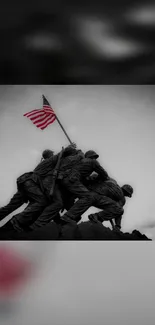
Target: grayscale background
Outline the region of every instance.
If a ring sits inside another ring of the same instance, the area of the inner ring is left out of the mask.
[[[0,189],[0,205],[6,204],[16,190],[16,178],[23,173],[34,169],[41,159],[42,150],[49,148],[54,149],[56,153],[64,146],[68,144],[67,139],[56,121],[43,131],[39,129],[27,118],[23,116],[23,114],[34,109],[42,107],[42,93],[46,96],[58,116],[73,142],[76,142],[77,146],[83,150],[96,149],[100,156],[99,161],[108,172],[110,176],[116,179],[120,185],[127,183],[131,184],[134,188],[134,194],[132,198],[127,200],[122,226],[124,231],[130,231],[136,228],[150,237],[154,239],[155,235],[155,218],[154,214],[155,204],[155,194],[154,190],[155,178],[154,168],[155,162],[154,142],[155,136],[155,86],[81,86],[32,86],[0,86],[0,146],[1,150],[0,173],[1,184]],[[83,220],[87,219],[88,212],[84,214]]]
[[[154,200],[154,173],[155,157],[154,153],[155,121],[155,86],[0,86],[0,146],[1,150],[0,171],[1,184],[0,189],[0,205],[6,204],[11,196],[16,190],[16,177],[26,171],[32,170],[40,160],[42,149],[47,148],[53,148],[56,152],[60,150],[61,146],[69,144],[56,121],[44,131],[38,130],[23,114],[31,110],[42,106],[42,92],[47,97],[71,138],[81,149],[85,150],[93,148],[99,152],[100,156],[99,161],[107,169],[108,173],[120,183],[129,182],[133,186],[135,191],[133,197],[126,205],[123,223],[123,230],[130,231],[136,227],[142,230],[154,239],[155,233]],[[154,253],[154,242],[55,242],[50,242],[0,242],[0,246],[6,245],[34,262],[35,266],[34,272],[25,284],[13,296],[4,297],[0,292],[0,302],[8,303],[8,310],[4,311],[0,310],[0,325],[7,325],[44,325],[104,325],[154,325],[155,313],[154,309],[155,291],[154,276],[155,272]],[[84,220],[88,219],[85,213]]]

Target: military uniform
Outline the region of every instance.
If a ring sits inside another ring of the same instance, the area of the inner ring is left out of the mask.
[[[46,196],[43,194],[41,190],[31,178],[31,175],[27,174],[28,175],[24,175],[25,180],[21,194],[22,195],[24,196],[26,192],[27,197],[30,202],[26,208],[22,212],[15,215],[0,229],[0,236],[4,237],[6,232],[6,236],[8,240],[9,238],[9,233],[15,232],[19,232],[24,230],[27,231],[30,224],[33,223],[38,216],[38,213],[41,213],[48,203]]]
[[[122,214],[123,216],[124,211],[123,207],[120,204],[113,200],[109,197],[100,195],[96,193],[94,196],[93,206],[97,208],[102,209],[102,211],[89,215],[88,218],[93,221],[101,221],[99,222],[110,221],[110,222],[114,219],[115,219],[115,223],[118,228],[121,228],[120,223],[121,225]]]
[[[48,204],[48,205],[43,211],[37,219],[30,227],[30,229],[35,230],[38,228],[43,226],[48,223],[56,217],[60,210],[64,208],[66,205],[66,209],[68,204],[66,203],[67,199],[66,197],[65,199],[65,203],[64,205],[64,200],[65,194],[62,195],[61,190],[61,178],[62,172],[66,167],[66,165],[68,169],[80,162],[83,157],[83,153],[80,151],[75,151],[73,155],[69,156],[63,158],[60,164],[60,170],[57,182],[54,191],[54,193],[51,204]],[[51,186],[50,179],[51,175],[47,175],[43,181],[43,185],[47,192],[49,191]],[[70,199],[73,200],[69,202],[69,205],[73,205],[74,199]],[[65,192],[65,187],[64,190]]]
[[[21,192],[17,191],[13,196],[10,201],[7,205],[0,208],[0,221],[4,219],[7,216],[17,209],[25,203],[29,202],[27,198],[23,196]]]
[[[58,186],[56,186],[52,200],[49,196],[51,185],[53,178],[53,170],[57,162],[59,154],[53,155],[40,162],[33,172],[24,173],[17,180],[18,194],[15,195],[11,201],[11,203],[5,207],[1,208],[0,213],[1,220],[7,215],[15,210],[22,205],[25,201],[25,196],[30,201],[29,205],[20,213],[13,216],[13,218],[5,225],[0,229],[3,230],[12,227],[18,231],[25,230],[30,230],[29,226],[34,223],[39,215],[40,217],[39,222],[33,226],[36,227],[43,225],[53,219],[63,207],[63,202],[61,197],[60,190]],[[64,149],[64,155],[66,156],[74,151],[74,155],[78,152],[76,149],[72,149],[70,145]],[[44,214],[41,213],[44,211]]]
[[[75,163],[73,167],[71,161],[71,166],[69,169],[67,164],[66,169],[62,170],[60,169],[59,176],[58,174],[58,179],[62,179],[62,185],[66,188],[78,198],[80,198],[86,195],[89,195],[90,191],[88,190],[84,184],[84,181],[86,177],[90,175],[93,171],[96,171],[104,181],[108,178],[108,174],[107,173],[100,165],[95,159],[87,158],[83,158],[79,163]]]
[[[55,155],[50,158],[46,159],[40,163],[38,165],[34,170],[33,172],[30,172],[22,174],[21,176],[17,178],[17,186],[18,190],[7,205],[1,208],[0,209],[0,220],[1,220],[14,211],[24,204],[28,202],[27,194],[27,190],[29,193],[28,195],[30,200],[37,200],[38,202],[37,195],[37,191],[39,194],[39,199],[41,194],[42,193],[38,192],[38,185],[40,189],[43,193],[44,191],[44,187],[42,182],[42,178],[45,177],[46,174],[52,170],[56,163],[59,155]],[[29,191],[28,186],[33,189]],[[25,187],[25,182],[26,182],[29,181],[26,186]],[[29,205],[29,209],[30,207],[32,205]]]
[[[41,188],[38,185],[33,179],[29,178],[30,179],[25,180],[22,188],[23,194],[26,194],[30,202],[26,208],[21,212],[18,214],[14,215],[12,219],[11,218],[11,222],[13,225],[14,229],[19,230],[26,230],[29,225],[33,223],[37,218],[39,214],[43,211],[46,206],[48,205],[49,201],[45,194],[43,193]]]
[[[114,219],[115,219],[115,224],[119,229],[121,228],[121,224],[122,216],[124,212],[123,207],[125,204],[126,200],[125,195],[123,190],[124,186],[122,188],[118,185],[116,181],[110,179],[104,182],[98,178],[94,179],[94,180],[90,178],[86,183],[87,183],[88,190],[89,189],[93,191],[93,190],[99,195],[96,199],[97,203],[96,201],[95,207],[102,208],[102,198],[104,198],[105,204],[103,201],[103,208],[104,210],[94,214],[91,214],[88,218],[91,220],[97,221],[98,220],[102,222]],[[133,190],[129,185],[125,185],[125,190],[126,188],[131,192],[133,192]],[[106,200],[107,202],[107,207],[106,204]]]
[[[115,180],[111,179],[107,180],[103,182],[100,178],[93,179],[93,177],[90,177],[86,183],[87,188],[92,191],[94,191],[99,194],[105,196],[106,196],[117,202],[122,206],[124,206],[126,201],[124,194],[122,189]]]
[[[96,160],[97,159],[87,158],[83,158],[80,162],[71,168],[70,169],[66,168],[66,170],[62,171],[62,174],[60,169],[60,176],[62,179],[62,185],[69,191],[77,198],[79,198],[79,199],[66,213],[62,218],[67,221],[68,219],[76,221],[80,219],[79,218],[89,207],[93,205],[94,199],[94,194],[90,191],[88,189],[84,184],[84,180],[93,172],[95,172],[99,174],[102,180],[106,180],[108,178],[108,174],[107,173],[100,165]]]
[[[51,200],[51,201],[48,202],[41,213],[33,223],[33,224],[30,225],[30,229],[32,230],[36,230],[36,229],[41,227],[52,221],[57,216],[59,212],[64,206],[60,190],[60,189],[57,183],[55,186],[55,187],[53,196]]]
[[[0,211],[1,221],[8,213],[7,212],[13,211],[24,203],[23,201],[25,197],[30,201],[27,207],[21,212],[13,216],[11,220],[5,225],[1,228],[1,232],[6,230],[10,230],[12,228],[17,231],[28,230],[30,225],[34,222],[49,203],[49,201],[47,197],[43,186],[42,179],[47,173],[53,169],[58,159],[58,155],[56,155],[44,160],[35,168],[33,172],[29,172],[22,175],[17,179],[17,184],[18,192],[13,201],[17,204],[7,206]]]

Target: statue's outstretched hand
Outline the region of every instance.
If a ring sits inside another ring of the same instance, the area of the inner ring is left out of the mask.
[[[72,147],[76,149],[77,147],[76,143],[73,142],[71,145],[71,147]]]

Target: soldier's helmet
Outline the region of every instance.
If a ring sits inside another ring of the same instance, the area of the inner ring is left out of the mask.
[[[45,159],[50,158],[52,155],[53,157],[54,151],[47,149],[42,152],[42,157]]]
[[[126,195],[127,194],[130,198],[131,197],[133,193],[133,189],[132,186],[128,185],[130,184],[126,184],[122,186],[123,193],[124,191]]]
[[[85,158],[91,158],[94,159],[92,158],[96,159],[100,156],[95,152],[96,151],[90,150],[85,153]]]

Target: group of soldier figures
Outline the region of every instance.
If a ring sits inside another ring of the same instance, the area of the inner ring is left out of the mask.
[[[133,193],[133,188],[127,184],[120,187],[114,179],[110,178],[108,174],[97,160],[99,155],[92,150],[87,151],[85,154],[73,144],[66,147],[61,154],[61,159],[58,168],[58,160],[61,153],[55,154],[50,150],[44,150],[42,154],[42,160],[32,172],[28,172],[20,176],[17,180],[17,191],[8,204],[0,208],[0,221],[27,202],[26,208],[21,212],[13,216],[5,225],[0,228],[0,237],[5,235],[7,240],[7,234],[11,232],[28,232],[36,230],[52,221],[56,222],[63,226],[67,223],[76,223],[80,221],[82,214],[86,212],[91,206],[101,209],[101,211],[87,216],[91,222],[99,222],[110,221],[113,229],[120,232],[121,226],[121,222],[124,211],[123,207],[126,201],[126,197],[131,197]],[[54,190],[51,196],[51,188],[56,174]],[[66,211],[63,215],[64,209]]]

